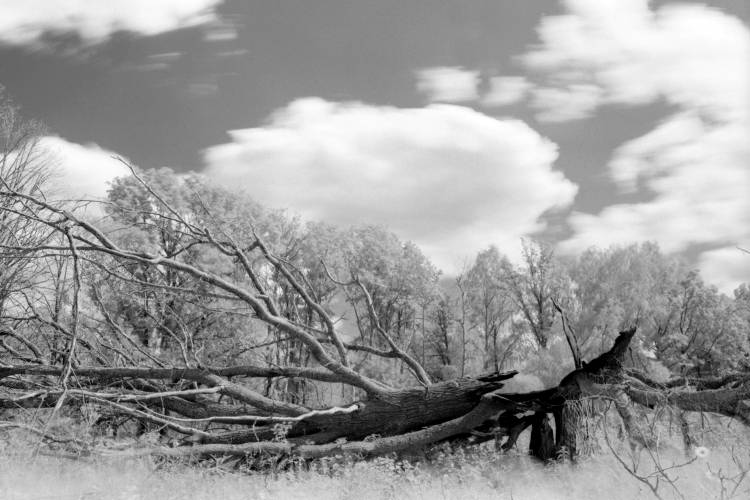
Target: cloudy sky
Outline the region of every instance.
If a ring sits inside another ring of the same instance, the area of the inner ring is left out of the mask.
[[[489,243],[514,254],[522,236],[534,235],[556,244],[560,253],[573,253],[589,247],[652,240],[668,252],[683,253],[725,292],[750,278],[750,257],[736,248],[750,246],[750,4],[745,0],[684,1],[608,0],[314,0],[0,0],[0,82],[28,116],[44,120],[52,132],[43,143],[58,155],[67,190],[78,195],[101,196],[109,179],[123,171],[109,156],[118,154],[143,167],[169,166],[178,171],[199,171],[226,185],[242,187],[260,201],[308,217],[342,224],[379,223],[418,243],[439,266],[451,273]]]

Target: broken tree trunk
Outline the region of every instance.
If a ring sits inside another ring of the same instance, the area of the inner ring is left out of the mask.
[[[133,369],[117,373],[115,369],[78,367],[79,381],[108,381],[125,377],[133,387],[140,387],[137,393],[112,393],[71,389],[66,392],[66,401],[102,404],[131,417],[155,422],[191,436],[183,440],[183,445],[174,448],[156,447],[128,453],[179,456],[214,454],[246,455],[258,453],[289,454],[312,458],[335,454],[370,456],[394,452],[410,451],[444,441],[481,442],[493,437],[506,436],[502,449],[511,448],[522,431],[532,427],[530,451],[537,458],[547,460],[566,450],[570,457],[577,451],[576,437],[581,415],[575,405],[584,397],[612,398],[630,432],[648,446],[647,438],[639,432],[628,407],[631,401],[646,406],[670,404],[686,410],[716,411],[744,420],[746,415],[743,404],[750,395],[747,378],[729,378],[730,388],[662,393],[655,386],[627,375],[622,367],[623,357],[636,330],[632,329],[621,333],[610,350],[570,373],[555,388],[525,393],[502,393],[503,383],[517,372],[497,373],[477,378],[464,378],[416,388],[381,391],[343,408],[312,410],[284,405],[271,412],[265,401],[207,370],[166,371]],[[210,387],[179,391],[148,393],[151,380],[168,377],[180,379],[208,381]],[[0,367],[0,386],[3,376],[15,376],[12,385],[19,386],[19,376],[45,377],[59,375],[59,368],[34,365]],[[27,391],[24,396],[2,402],[4,407],[55,404],[62,395],[60,391]],[[199,426],[205,423],[235,424],[232,429],[214,430]],[[230,397],[244,405],[229,404],[209,398],[221,394]],[[152,409],[159,405],[171,412],[158,414]],[[285,423],[284,435],[279,439],[278,423]],[[549,414],[554,415],[554,440]],[[218,373],[229,376],[226,369]]]
[[[314,416],[295,423],[286,433],[286,439],[296,443],[327,443],[338,439],[357,440],[372,436],[393,436],[450,420],[466,414],[478,405],[482,396],[503,387],[502,381],[512,377],[518,372],[512,371],[484,376],[477,379],[464,378],[418,388],[394,391],[385,395],[354,403],[359,407],[356,412]],[[258,442],[273,438],[273,429],[260,429],[256,428],[225,433],[201,440],[206,443],[242,443],[250,441]]]
[[[222,449],[228,453],[278,450],[278,443],[271,443],[277,437],[275,423],[288,422],[285,438],[289,450],[309,456],[345,451],[370,454],[402,450],[469,435],[476,429],[490,424],[503,434],[517,433],[531,423],[522,416],[527,412],[550,413],[563,406],[566,400],[580,392],[570,375],[556,388],[521,394],[503,394],[497,391],[517,372],[498,373],[478,378],[464,378],[418,388],[382,391],[354,404],[346,411],[314,411],[307,413],[290,404],[271,407],[271,403],[239,385],[206,370],[162,370],[89,368],[79,367],[76,372],[80,379],[109,381],[113,379],[136,377],[185,379],[204,382],[216,391],[261,409],[278,411],[282,416],[245,416],[235,415],[194,419],[191,415],[200,416],[198,395],[186,391],[166,393],[150,398],[145,394],[127,396],[114,394],[110,399],[100,392],[70,390],[65,394],[69,401],[83,400],[105,404],[130,416],[167,425],[178,432],[188,432],[203,420],[245,423],[246,428],[238,430],[208,432],[204,430],[193,432],[190,440],[191,446],[180,448],[180,453],[214,453]],[[0,368],[0,377],[14,375],[54,376],[60,374],[57,367],[28,365]],[[38,391],[10,401],[8,405],[55,404],[62,393]],[[183,416],[178,419],[153,414],[147,406],[127,411],[125,404],[139,400],[159,401],[164,407]],[[578,372],[587,373],[597,367],[610,365],[596,361]],[[547,457],[551,454],[546,440],[540,455]],[[347,441],[345,448],[332,447],[331,443]],[[545,439],[549,437],[549,431],[540,423]],[[231,375],[229,371],[221,370],[222,375]],[[241,374],[253,373],[246,368]],[[154,449],[155,454],[165,450]]]
[[[543,412],[535,413],[531,433],[529,447],[529,451],[531,455],[543,461],[546,461],[555,458],[556,447],[552,428],[549,422],[548,414]]]
[[[279,443],[269,443],[271,428],[238,431],[201,439],[202,444],[180,449],[153,449],[147,453],[182,455],[211,453],[248,454],[259,452],[294,453],[308,458],[337,453],[354,453],[366,456],[408,450],[446,440],[454,440],[494,426],[495,432],[507,435],[511,447],[520,432],[530,425],[534,428],[533,455],[545,460],[554,457],[563,443],[569,447],[568,453],[575,453],[575,438],[577,418],[566,411],[566,403],[580,399],[587,380],[613,382],[620,376],[623,356],[634,333],[634,329],[620,334],[612,349],[564,378],[558,386],[547,390],[516,394],[499,392],[503,381],[516,373],[496,374],[478,379],[463,378],[423,388],[390,392],[386,397],[379,397],[357,403],[358,411],[328,415],[318,415],[296,423],[289,429],[286,442],[280,448]],[[553,443],[547,412],[562,416],[556,419],[558,442]],[[536,414],[532,419],[523,416],[529,412]]]

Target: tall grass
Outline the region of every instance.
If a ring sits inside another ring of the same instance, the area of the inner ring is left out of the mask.
[[[654,485],[661,498],[709,499],[714,498],[750,498],[750,479],[742,476],[750,467],[750,436],[745,428],[724,419],[701,420],[701,416],[694,416],[691,422],[697,447],[686,454],[679,437],[663,418],[654,429],[660,442],[658,454],[632,448],[613,425],[608,430],[610,448],[600,435],[586,447],[588,454],[575,463],[565,462],[542,465],[518,450],[499,456],[490,445],[459,450],[437,449],[431,453],[430,460],[402,461],[387,457],[366,461],[335,459],[288,466],[282,471],[254,472],[231,460],[211,459],[195,463],[146,459],[103,458],[74,460],[41,455],[32,460],[33,447],[6,440],[0,452],[0,498],[9,500],[150,499],[160,500],[181,499],[354,499],[358,500],[381,499],[608,499],[657,498],[648,483]],[[525,450],[526,443],[520,441],[518,449]]]

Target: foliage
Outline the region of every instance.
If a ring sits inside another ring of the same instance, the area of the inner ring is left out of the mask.
[[[651,358],[656,358],[676,374],[707,374],[739,369],[749,351],[746,335],[747,329],[742,322],[741,305],[704,283],[699,274],[679,259],[662,254],[656,245],[651,243],[624,247],[615,247],[604,250],[590,249],[572,263],[570,274],[575,283],[574,306],[571,310],[571,318],[586,353],[599,352],[603,345],[607,345],[619,329],[629,324],[639,324],[640,349],[635,351],[637,362],[641,367],[647,367]]]

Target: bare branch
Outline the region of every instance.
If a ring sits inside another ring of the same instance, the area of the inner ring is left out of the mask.
[[[560,313],[562,322],[563,330],[574,360],[575,368],[578,369],[582,367],[582,359],[575,331],[569,321],[565,312],[555,299],[551,297],[552,304],[556,310]]]
[[[431,385],[430,377],[421,365],[412,357],[398,346],[386,331],[382,327],[377,317],[372,298],[369,292],[363,283],[358,279],[354,277],[354,282],[362,292],[365,299],[372,322],[378,332],[384,339],[395,354],[403,360],[421,384],[426,385]]]

